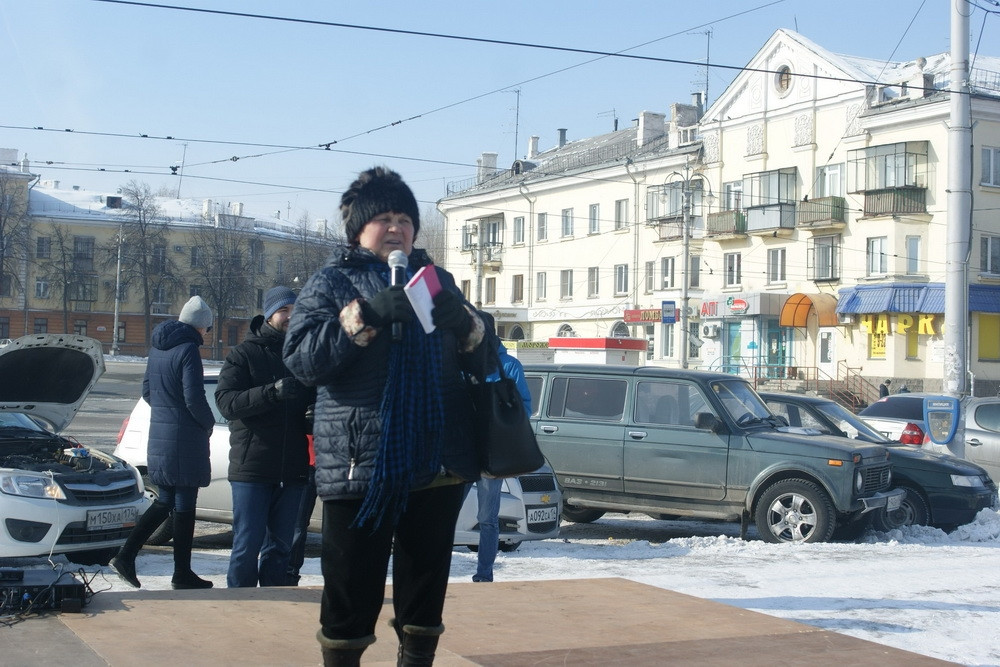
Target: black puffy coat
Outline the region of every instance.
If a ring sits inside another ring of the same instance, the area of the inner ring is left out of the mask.
[[[308,459],[306,409],[315,399],[315,390],[297,383],[282,361],[284,334],[265,323],[262,316],[256,316],[252,322],[246,339],[231,350],[220,373],[215,395],[220,412],[230,421],[230,447],[228,475],[229,482],[303,483],[307,481],[309,463]],[[274,382],[283,378],[298,385],[299,391],[291,399],[279,400],[274,394]]]
[[[335,251],[328,264],[311,277],[299,294],[285,342],[284,361],[293,374],[305,384],[317,387],[314,433],[317,493],[322,499],[363,497],[373,473],[373,465],[381,443],[380,404],[388,371],[391,337],[383,329],[365,346],[357,345],[339,323],[342,309],[360,296],[368,300],[388,285],[380,270],[385,264],[367,249],[344,247]],[[485,341],[469,354],[459,353],[460,341],[450,332],[442,332],[442,399],[446,429],[442,435],[442,466],[454,475],[467,480],[477,479],[480,473],[471,435],[471,402],[461,371],[479,372],[485,364]],[[409,268],[414,270],[431,262],[424,251],[414,249],[409,256]],[[451,274],[436,266],[442,288],[459,293]],[[414,479],[413,489],[430,483],[434,477]],[[416,320],[404,326],[420,326]]]
[[[191,326],[176,320],[162,322],[154,329],[143,384],[143,398],[151,405],[151,412],[147,456],[147,463],[151,481],[158,485],[192,487],[205,487],[210,483],[211,473],[209,440],[215,421],[205,395],[203,363],[198,349],[203,343],[201,335]]]

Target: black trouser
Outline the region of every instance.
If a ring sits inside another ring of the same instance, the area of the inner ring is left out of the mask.
[[[456,521],[464,495],[464,484],[453,484],[410,493],[405,511],[393,530],[390,517],[373,533],[369,525],[349,529],[361,504],[361,500],[325,500],[321,563],[324,582],[320,620],[324,636],[333,639],[356,639],[373,634],[383,604],[389,557],[393,557],[393,604],[397,625],[440,626],[449,574]]]

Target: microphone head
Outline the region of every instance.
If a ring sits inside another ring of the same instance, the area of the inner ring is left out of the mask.
[[[387,261],[390,268],[393,269],[400,267],[405,269],[408,265],[408,257],[402,250],[394,250],[389,255]]]

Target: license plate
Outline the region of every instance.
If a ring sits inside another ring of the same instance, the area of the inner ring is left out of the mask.
[[[558,506],[551,506],[549,507],[533,508],[527,510],[527,520],[529,524],[535,524],[555,521],[558,517]]]
[[[134,507],[124,507],[120,508],[99,510],[89,510],[87,513],[87,530],[100,530],[134,526],[137,519],[137,509]]]
[[[904,494],[898,494],[900,495],[890,496],[887,500],[887,511],[894,511],[899,509],[901,505],[902,499]]]

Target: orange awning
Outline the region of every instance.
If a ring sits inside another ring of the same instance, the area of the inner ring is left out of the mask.
[[[797,293],[790,296],[782,307],[779,320],[780,326],[797,327],[805,327],[810,310],[815,309],[818,316],[818,324],[822,327],[838,325],[836,312],[837,300],[833,295],[820,293],[812,294]]]

